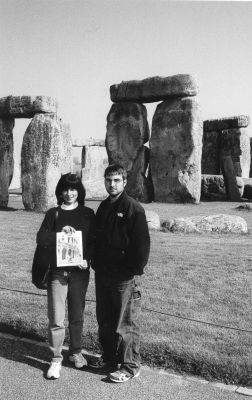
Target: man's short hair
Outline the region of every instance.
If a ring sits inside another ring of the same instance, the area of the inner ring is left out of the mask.
[[[122,175],[123,179],[125,180],[127,177],[127,173],[126,169],[122,166],[118,164],[110,164],[105,170],[104,175],[104,179],[105,177],[110,175],[117,174]]]

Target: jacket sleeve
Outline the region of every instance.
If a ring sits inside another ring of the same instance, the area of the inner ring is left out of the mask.
[[[93,210],[90,210],[90,224],[89,229],[87,233],[86,246],[86,250],[84,256],[85,259],[90,260],[92,257],[94,251],[95,237],[95,215]]]
[[[146,265],[148,261],[150,250],[150,240],[149,231],[144,211],[136,211],[130,218],[132,219],[131,224],[129,235],[130,240],[129,245],[127,252],[127,256],[129,263],[128,267],[134,275],[143,275],[143,270]]]
[[[38,232],[37,233],[37,244],[46,247],[51,247],[56,245],[56,234],[55,227],[56,212],[58,212],[54,209],[50,209],[46,214]]]

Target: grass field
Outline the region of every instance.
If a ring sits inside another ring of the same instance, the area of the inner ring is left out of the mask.
[[[252,344],[251,285],[252,261],[251,235],[217,234],[176,234],[151,231],[151,255],[143,280],[143,310],[141,319],[142,329],[142,357],[144,363],[198,375],[211,380],[220,380],[227,383],[252,386]],[[43,214],[24,211],[19,195],[10,199],[8,211],[0,210],[0,235],[1,239],[0,254],[0,286],[18,291],[0,290],[0,329],[17,334],[23,334],[46,340],[47,334],[46,299],[45,293],[32,286],[30,270],[35,244],[35,236],[42,220]],[[216,214],[221,213],[235,214],[245,218],[252,233],[252,211],[241,211],[236,209],[237,203],[204,202],[198,205],[168,204],[155,203],[144,205],[146,209],[156,211],[161,218]],[[83,345],[86,349],[98,351],[93,272],[87,295],[87,302],[83,335]],[[200,323],[175,317],[177,316],[235,328],[230,329]],[[95,211],[99,202],[87,202]],[[21,293],[17,290],[35,293]]]

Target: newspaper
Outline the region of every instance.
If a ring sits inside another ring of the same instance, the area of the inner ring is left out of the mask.
[[[82,233],[81,231],[75,231],[74,233],[68,234],[61,232],[57,233],[56,244],[57,263],[57,267],[62,267],[82,265],[83,261]]]

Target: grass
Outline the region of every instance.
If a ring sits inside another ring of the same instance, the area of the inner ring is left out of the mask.
[[[212,326],[174,317],[169,314],[245,330],[252,331],[251,300],[251,282],[252,262],[251,235],[213,234],[176,234],[151,231],[151,255],[143,280],[142,340],[141,355],[144,363],[165,368],[202,376],[207,379],[248,386],[252,386],[252,333]],[[19,196],[11,196],[9,204],[11,208],[7,211],[0,210],[0,235],[1,239],[0,254],[0,286],[17,290],[32,292],[38,295],[1,290],[0,330],[46,340],[47,334],[46,299],[45,293],[32,286],[30,272],[35,243],[35,236],[42,220],[43,214],[24,211]],[[246,219],[251,233],[252,226],[252,212],[236,210],[237,203],[206,202],[198,205],[168,204],[155,203],[144,205],[146,209],[156,211],[163,220],[169,217],[216,214],[221,213],[236,214]],[[83,335],[83,346],[89,350],[99,351],[95,313],[94,279],[92,273],[87,296],[87,302]],[[87,202],[88,206],[96,209],[99,202]],[[155,310],[160,312],[146,311]]]

